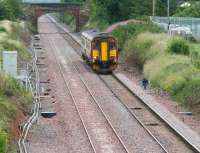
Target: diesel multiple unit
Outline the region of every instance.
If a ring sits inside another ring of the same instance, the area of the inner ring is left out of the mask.
[[[92,69],[96,71],[101,73],[102,72],[104,73],[111,72],[115,69],[116,69],[118,62],[118,50],[117,43],[116,39],[109,34],[107,33],[100,32],[97,30],[87,30],[89,31],[82,32],[82,38],[81,36],[82,42],[82,47],[84,48],[84,52],[82,54],[83,59],[87,61],[92,67]]]

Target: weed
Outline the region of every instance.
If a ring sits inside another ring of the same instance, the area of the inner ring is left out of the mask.
[[[184,40],[185,39],[178,37],[174,37],[176,38],[171,39],[169,42],[167,49],[168,52],[172,53],[185,55],[189,55],[190,51],[190,47],[188,41]]]

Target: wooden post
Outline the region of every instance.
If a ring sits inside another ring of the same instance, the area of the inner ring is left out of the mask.
[[[155,15],[155,8],[156,2],[157,1],[153,0],[153,13],[152,11],[153,15],[154,17]]]

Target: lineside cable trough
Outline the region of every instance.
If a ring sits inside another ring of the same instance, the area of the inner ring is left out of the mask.
[[[37,122],[39,115],[39,110],[41,109],[41,105],[40,101],[41,97],[40,92],[40,79],[38,67],[36,63],[37,63],[37,58],[38,60],[36,49],[33,44],[40,40],[39,35],[32,37],[31,50],[32,56],[32,60],[31,62],[27,64],[26,77],[26,87],[27,91],[31,91],[33,98],[33,103],[32,114],[24,124],[24,125],[22,128],[22,132],[20,137],[18,141],[19,151],[19,153],[29,153],[27,146],[27,142],[26,140],[30,129],[33,124]]]

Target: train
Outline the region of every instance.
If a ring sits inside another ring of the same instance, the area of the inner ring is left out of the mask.
[[[110,73],[117,68],[120,49],[118,48],[118,44],[116,39],[111,35],[109,33],[101,32],[100,31],[95,29],[90,29],[92,30],[88,30],[81,33],[81,42],[83,50],[82,53],[82,58],[91,66],[93,70],[99,73]]]

